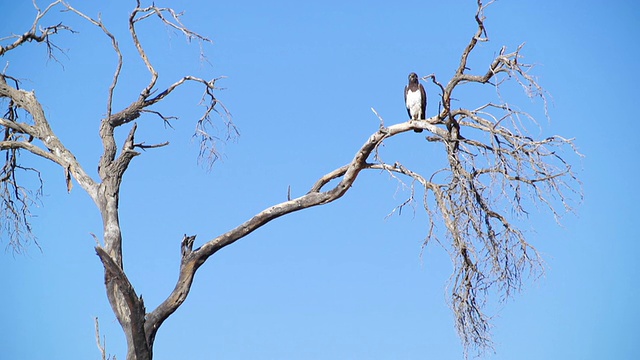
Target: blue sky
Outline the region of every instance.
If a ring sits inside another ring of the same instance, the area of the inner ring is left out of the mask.
[[[402,92],[408,72],[435,73],[443,82],[454,73],[461,52],[475,30],[473,1],[454,1],[364,2],[156,2],[185,12],[183,22],[215,43],[204,47],[210,64],[198,61],[199,48],[163,26],[143,26],[142,37],[160,73],[160,86],[166,86],[186,74],[210,78],[225,75],[219,96],[231,112],[242,136],[223,147],[225,157],[209,172],[197,164],[198,145],[190,138],[200,111],[200,88],[187,87],[156,109],[180,117],[169,130],[156,118],[140,119],[137,140],[149,143],[171,142],[171,146],[148,151],[136,158],[125,176],[120,206],[124,234],[125,270],[150,310],[172,290],[179,264],[179,244],[183,234],[198,234],[196,245],[230,229],[265,208],[286,199],[289,185],[294,196],[304,194],[318,177],[348,162],[367,137],[379,127],[371,106],[390,124],[406,121]],[[364,171],[348,194],[337,202],[280,218],[212,257],[199,272],[187,302],[160,328],[155,345],[155,359],[461,359],[462,351],[447,304],[445,287],[452,268],[447,253],[433,242],[421,253],[427,216],[420,209],[384,219],[407,195],[388,174]],[[493,332],[496,352],[487,359],[633,359],[640,350],[638,291],[640,236],[636,222],[639,142],[634,139],[640,128],[634,116],[634,73],[637,66],[640,5],[632,1],[498,1],[487,10],[486,24],[491,42],[480,44],[471,69],[483,69],[503,44],[513,49],[525,41],[524,60],[539,65],[533,70],[552,97],[551,121],[541,120],[540,138],[555,134],[575,138],[583,159],[571,158],[584,185],[584,200],[575,214],[564,216],[561,227],[540,207],[524,224],[530,241],[544,256],[548,271],[496,311]],[[125,358],[124,338],[105,298],[102,269],[90,233],[101,233],[100,213],[78,185],[67,195],[62,170],[25,154],[21,159],[42,169],[46,190],[33,222],[41,249],[30,245],[26,254],[1,253],[0,266],[4,294],[0,300],[0,345],[5,359],[99,359],[92,319],[97,316],[110,353]],[[106,110],[106,92],[116,63],[107,39],[84,21],[55,12],[42,25],[64,21],[80,33],[59,35],[58,44],[67,53],[47,62],[45,47],[31,44],[11,52],[1,60],[8,73],[23,80],[22,88],[35,90],[57,134],[94,177],[100,150],[97,124]],[[149,78],[126,36],[126,18],[134,2],[115,1],[106,6],[93,1],[71,3],[91,16],[101,12],[107,26],[120,40],[127,61],[115,105],[123,106],[145,86]],[[384,157],[425,169],[442,159],[441,148],[410,132],[386,144]],[[1,5],[0,36],[27,31],[35,15],[30,1]],[[435,114],[437,88],[426,84],[431,100],[427,115]],[[540,113],[540,103],[523,98],[522,104]],[[483,101],[470,91],[464,101]]]

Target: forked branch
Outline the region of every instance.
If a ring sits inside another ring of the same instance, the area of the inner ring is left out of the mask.
[[[41,19],[53,8],[62,2],[61,0],[55,1],[50,4],[43,10],[38,7],[36,1],[34,0],[33,5],[37,12],[37,14],[31,27],[29,30],[21,35],[12,35],[2,38],[0,38],[0,56],[26,43],[31,42],[44,43],[47,47],[47,51],[49,58],[55,59],[53,51],[56,50],[61,50],[50,39],[51,35],[57,34],[61,31],[65,31],[74,32],[71,28],[61,23],[55,25],[43,27],[38,27]],[[13,39],[15,41],[3,46],[1,42]]]

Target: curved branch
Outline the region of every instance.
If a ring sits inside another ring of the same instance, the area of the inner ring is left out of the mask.
[[[150,95],[157,82],[158,75],[147,55],[139,39],[135,28],[135,24],[155,14],[164,24],[182,32],[186,36],[187,40],[196,39],[207,42],[211,42],[211,40],[190,30],[182,24],[179,18],[181,14],[176,12],[170,8],[161,8],[154,5],[144,8],[140,8],[140,1],[137,0],[137,6],[132,12],[129,18],[129,30],[137,50],[140,56],[151,75],[151,79],[148,85],[140,94],[140,100],[146,100]],[[165,18],[164,13],[168,13],[172,20]]]
[[[331,172],[320,178],[307,194],[297,198],[283,202],[265,209],[237,227],[209,241],[196,250],[185,249],[183,239],[183,247],[179,278],[175,288],[165,301],[147,316],[147,336],[153,339],[160,324],[184,302],[189,292],[196,271],[208,258],[219,250],[246,236],[271,221],[287,214],[308,208],[329,203],[338,199],[346,193],[362,170],[370,167],[366,160],[374,150],[384,139],[412,130],[416,124],[412,120],[381,129],[371,135],[365,143],[358,151],[350,163]],[[330,180],[340,178],[340,182],[330,189],[325,191],[320,191]],[[434,131],[442,130],[429,123],[422,125]]]
[[[49,4],[43,11],[39,9],[35,1],[32,3],[37,11],[37,14],[31,27],[28,31],[21,35],[14,35],[0,39],[0,41],[15,38],[14,42],[4,47],[0,44],[0,56],[28,42],[34,41],[38,43],[46,43],[49,57],[55,59],[53,55],[53,50],[56,49],[60,50],[57,46],[50,41],[49,37],[63,30],[68,31],[73,33],[74,31],[67,26],[60,23],[56,25],[40,28],[40,34],[37,33],[40,20],[54,7],[62,2],[61,0],[57,0]]]
[[[485,18],[484,13],[485,8],[492,4],[494,0],[489,1],[487,4],[483,4],[481,0],[477,0],[477,10],[475,18],[478,28],[476,32],[463,52],[461,58],[458,69],[456,70],[456,74],[454,78],[462,75],[467,68],[467,64],[468,58],[472,51],[475,47],[478,41],[484,42],[488,41],[488,39],[484,23]]]
[[[15,149],[23,149],[32,153],[33,154],[51,161],[60,165],[64,167],[66,165],[64,161],[60,158],[54,155],[50,152],[48,152],[33,144],[29,142],[19,141],[0,141],[0,150]]]
[[[132,12],[129,17],[129,30],[136,48],[147,69],[151,74],[151,79],[149,83],[145,89],[141,92],[139,101],[144,100],[151,94],[151,91],[154,87],[158,78],[158,74],[148,58],[145,51],[140,42],[137,35],[135,28],[136,17],[139,11],[145,12],[145,9],[140,9],[140,3],[141,2],[137,1],[137,6]]]
[[[119,79],[120,74],[123,64],[123,57],[116,38],[106,27],[99,16],[97,20],[90,17],[74,8],[67,3],[60,0],[65,7],[91,23],[101,29],[105,35],[109,37],[110,41],[118,59],[115,72],[110,86],[108,92],[109,93],[107,101],[107,118],[111,117],[112,111],[114,92]]]
[[[48,151],[46,151],[28,142],[19,142],[11,141],[4,144],[8,148],[22,148],[35,154],[55,162],[60,165],[70,173],[95,201],[97,194],[97,185],[94,181],[84,170],[73,154],[66,148],[52,130],[44,113],[42,106],[35,96],[35,93],[17,89],[7,84],[4,75],[0,75],[0,98],[7,98],[11,100],[12,107],[21,108],[31,115],[34,125],[30,125],[13,121],[5,119],[0,124],[10,128],[29,135],[40,140]]]

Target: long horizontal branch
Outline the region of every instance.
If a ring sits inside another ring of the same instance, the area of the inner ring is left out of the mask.
[[[50,160],[64,167],[65,165],[64,161],[58,157],[47,151],[31,143],[24,141],[0,141],[0,150],[13,149],[23,149],[43,158]]]
[[[182,257],[179,277],[176,286],[168,298],[147,316],[146,329],[147,335],[152,341],[160,324],[182,304],[190,290],[193,278],[197,270],[208,258],[219,250],[241,239],[271,221],[287,214],[308,208],[333,202],[343,196],[348,190],[356,179],[360,171],[369,167],[367,159],[376,148],[385,139],[417,128],[423,128],[446,137],[446,131],[429,122],[437,120],[434,118],[427,121],[410,121],[383,128],[372,134],[356,154],[351,162],[321,177],[305,195],[278,204],[265,209],[235,228],[209,241],[196,250],[191,251],[192,239],[190,246],[186,247],[183,241]],[[332,188],[326,191],[320,191],[330,180],[341,178],[340,182]]]
[[[0,118],[0,126],[2,126],[13,130],[16,132],[24,134],[33,134],[34,130],[33,126],[30,125],[25,123],[21,123],[2,118]]]

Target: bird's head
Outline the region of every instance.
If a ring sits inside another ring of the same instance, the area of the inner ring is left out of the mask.
[[[408,75],[409,83],[417,83],[418,81],[418,76],[415,72],[413,72]]]

